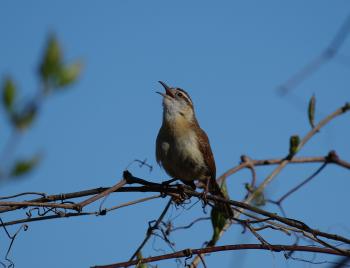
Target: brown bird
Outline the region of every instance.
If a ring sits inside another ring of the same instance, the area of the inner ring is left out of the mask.
[[[163,96],[163,121],[156,140],[156,157],[157,161],[174,180],[180,180],[187,185],[190,185],[194,190],[196,187],[194,181],[198,180],[206,185],[205,194],[207,190],[214,195],[225,197],[216,181],[216,167],[213,155],[207,135],[200,127],[195,115],[193,103],[188,93],[179,88],[172,88],[168,86],[160,80],[159,83],[165,88],[165,93],[156,92]],[[229,217],[233,217],[233,212],[229,204],[218,202],[215,205]]]

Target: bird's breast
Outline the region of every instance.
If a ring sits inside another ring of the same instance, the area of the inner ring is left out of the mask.
[[[193,122],[186,120],[181,116],[178,117],[172,118],[172,120],[165,120],[166,124],[164,121],[157,138],[157,158],[159,162],[170,176],[186,181],[192,181],[196,179],[201,179],[209,174],[203,154],[200,149],[200,145],[197,134],[195,131],[195,127]]]
[[[199,166],[203,166],[204,164],[204,159],[202,153],[199,148],[198,138],[197,137],[195,132],[193,131],[188,131],[180,135],[176,135],[176,139],[174,140],[175,144],[175,148],[178,154],[182,161],[190,161],[194,163]]]

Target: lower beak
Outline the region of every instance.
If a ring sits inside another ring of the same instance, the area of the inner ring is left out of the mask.
[[[167,95],[161,92],[157,91],[155,92],[163,96],[164,97],[168,96]]]

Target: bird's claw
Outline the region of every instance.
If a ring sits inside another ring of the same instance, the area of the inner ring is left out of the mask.
[[[177,184],[176,186],[178,191],[177,192],[178,194],[176,199],[173,200],[178,204],[182,204],[185,200],[189,198],[190,197],[186,194],[185,189],[186,185],[181,184]]]
[[[200,198],[202,202],[202,206],[204,213],[206,213],[205,209],[206,207],[209,203],[209,202],[207,198],[208,192],[206,191],[204,191],[200,194]]]

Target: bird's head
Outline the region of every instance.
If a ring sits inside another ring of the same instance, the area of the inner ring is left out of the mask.
[[[163,106],[164,116],[170,119],[181,118],[185,119],[188,121],[193,121],[195,116],[194,115],[194,110],[192,101],[190,97],[187,92],[180,88],[173,88],[161,81],[158,82],[165,88],[165,93],[161,92],[156,92],[163,96]]]

